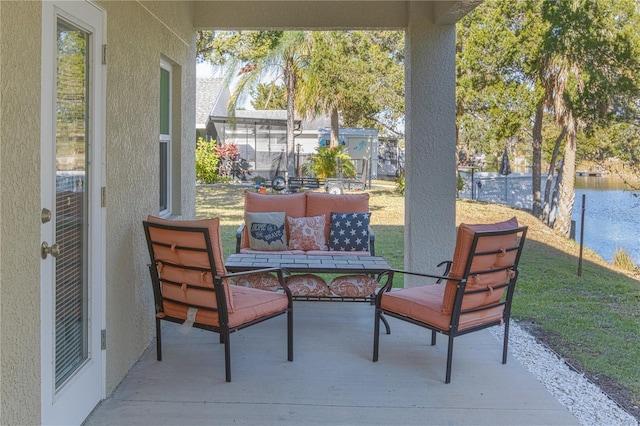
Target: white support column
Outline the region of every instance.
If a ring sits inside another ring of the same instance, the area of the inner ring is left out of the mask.
[[[450,260],[455,244],[456,165],[455,156],[455,24],[437,25],[432,23],[431,4],[426,2],[410,2],[409,23],[406,34],[406,65],[405,69],[406,89],[406,156],[405,231],[404,256],[406,269],[425,272],[436,272],[435,266],[441,261]],[[408,279],[405,283],[406,288],[418,284]]]

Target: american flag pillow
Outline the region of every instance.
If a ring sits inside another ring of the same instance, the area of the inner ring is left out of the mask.
[[[369,234],[370,212],[364,213],[350,213],[332,212],[330,219],[329,250],[334,251],[369,251]]]

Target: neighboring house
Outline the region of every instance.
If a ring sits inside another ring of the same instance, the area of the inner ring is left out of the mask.
[[[253,176],[271,180],[276,174],[285,175],[287,160],[287,155],[293,155],[296,168],[304,162],[308,156],[317,152],[317,147],[326,146],[330,131],[330,116],[321,116],[310,120],[302,119],[296,120],[295,140],[294,145],[287,151],[286,141],[287,117],[287,110],[235,110],[233,117],[229,117],[226,108],[230,96],[230,92],[222,79],[210,79],[198,78],[196,86],[196,127],[198,135],[208,140],[215,140],[220,143],[232,143],[238,146],[241,158],[247,160],[253,171]],[[376,164],[378,159],[377,132],[373,129],[362,129],[340,128],[340,140],[355,163],[357,172],[362,173],[362,159],[367,158],[370,164]],[[374,167],[370,177],[375,178],[378,170]],[[205,110],[210,108],[210,114],[206,116]]]
[[[228,87],[223,78],[196,78],[196,136],[201,137],[206,140],[210,140],[213,135],[215,140],[215,136],[211,131],[211,124],[209,118],[212,115],[226,115],[226,104],[230,96]]]
[[[229,117],[227,106],[230,96],[228,88],[223,79],[209,79],[197,78],[197,121],[196,128],[199,135],[205,134],[204,138],[222,143],[232,143],[238,146],[241,157],[249,162],[255,175],[269,180],[278,168],[284,173],[286,166],[286,142],[287,114],[286,110],[236,110],[233,117]],[[313,120],[296,120],[294,156],[300,151],[300,161],[303,162],[306,156],[315,152],[318,145],[318,129],[329,124],[331,120],[327,117],[320,117]],[[204,112],[208,107],[209,113]]]
[[[455,23],[482,0],[422,1],[212,1],[33,1],[0,1],[0,424],[80,424],[99,402],[112,392],[154,339],[154,306],[147,266],[149,260],[141,222],[150,214],[173,218],[195,218],[195,138],[196,118],[195,31],[199,29],[402,29],[406,30],[406,142],[405,267],[420,270],[452,255],[455,232]]]

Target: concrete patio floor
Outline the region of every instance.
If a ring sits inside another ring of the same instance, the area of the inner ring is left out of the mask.
[[[391,335],[381,335],[379,363],[372,363],[373,327],[373,307],[364,303],[329,302],[294,302],[294,362],[286,361],[286,317],[282,316],[231,335],[232,383],[225,383],[223,349],[216,334],[194,329],[184,334],[176,324],[163,323],[163,361],[157,362],[154,342],[113,393],[94,410],[84,425],[291,425],[326,424],[355,425],[359,424],[410,425],[440,424],[453,425],[558,425],[578,424],[576,418],[563,406],[511,355],[506,365],[501,365],[501,343],[486,330],[457,338],[455,342],[451,384],[445,384],[446,336],[438,335],[438,345],[430,346],[430,331],[390,318]]]

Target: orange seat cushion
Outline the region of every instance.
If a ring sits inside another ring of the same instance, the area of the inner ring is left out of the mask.
[[[229,327],[236,327],[267,315],[285,311],[288,307],[288,297],[284,294],[231,285],[230,287],[232,292],[235,306],[234,312],[229,314]],[[195,321],[197,323],[218,327],[220,325],[217,312],[210,311],[202,309],[197,311]],[[164,311],[166,315],[178,318],[186,318],[188,307],[168,301],[164,302]]]
[[[197,287],[204,287],[213,288],[213,278],[211,274],[189,271],[185,269],[169,267],[163,263],[171,263],[184,266],[193,266],[207,268],[214,267],[216,275],[223,275],[227,273],[224,263],[221,238],[219,230],[219,218],[183,221],[168,220],[149,215],[147,221],[165,225],[195,228],[207,228],[211,242],[214,265],[210,265],[209,258],[206,252],[199,253],[189,252],[187,258],[182,250],[154,245],[154,251],[156,259],[159,263],[158,268],[160,277],[179,283],[185,283],[191,286],[186,292],[171,285],[163,285],[163,294],[167,292],[166,297],[170,293],[173,300],[199,304],[203,306],[216,308],[215,292],[204,290],[198,290]],[[150,228],[151,240],[177,246],[199,247],[207,248],[201,235],[185,232],[179,235],[173,231],[154,228]],[[228,279],[223,279],[223,286],[226,294],[227,310],[231,313],[234,309],[233,293],[229,291],[229,284]]]
[[[451,315],[443,313],[442,304],[445,288],[443,284],[433,284],[417,287],[407,288],[384,293],[381,299],[381,309],[406,316],[445,331],[450,330]],[[487,310],[461,315],[458,329],[460,330],[490,321],[502,320],[504,308],[500,306]]]
[[[507,221],[491,224],[478,224],[474,225],[460,224],[458,230],[456,244],[451,269],[449,276],[455,278],[463,278],[469,257],[471,246],[475,233],[479,231],[494,231],[518,228],[518,220],[514,217]],[[471,267],[471,271],[478,271],[510,264],[515,260],[516,251],[512,251],[503,256],[498,255],[484,256],[476,256]],[[507,235],[480,239],[476,251],[490,251],[517,246],[517,233]],[[509,270],[505,270],[483,275],[477,280],[471,275],[468,280],[466,289],[483,288],[505,283],[509,278]],[[503,288],[494,292],[474,295],[466,295],[463,304],[463,310],[500,300],[502,296]],[[447,314],[451,313],[455,299],[458,282],[450,279],[446,284],[446,288],[443,296],[442,313]]]

